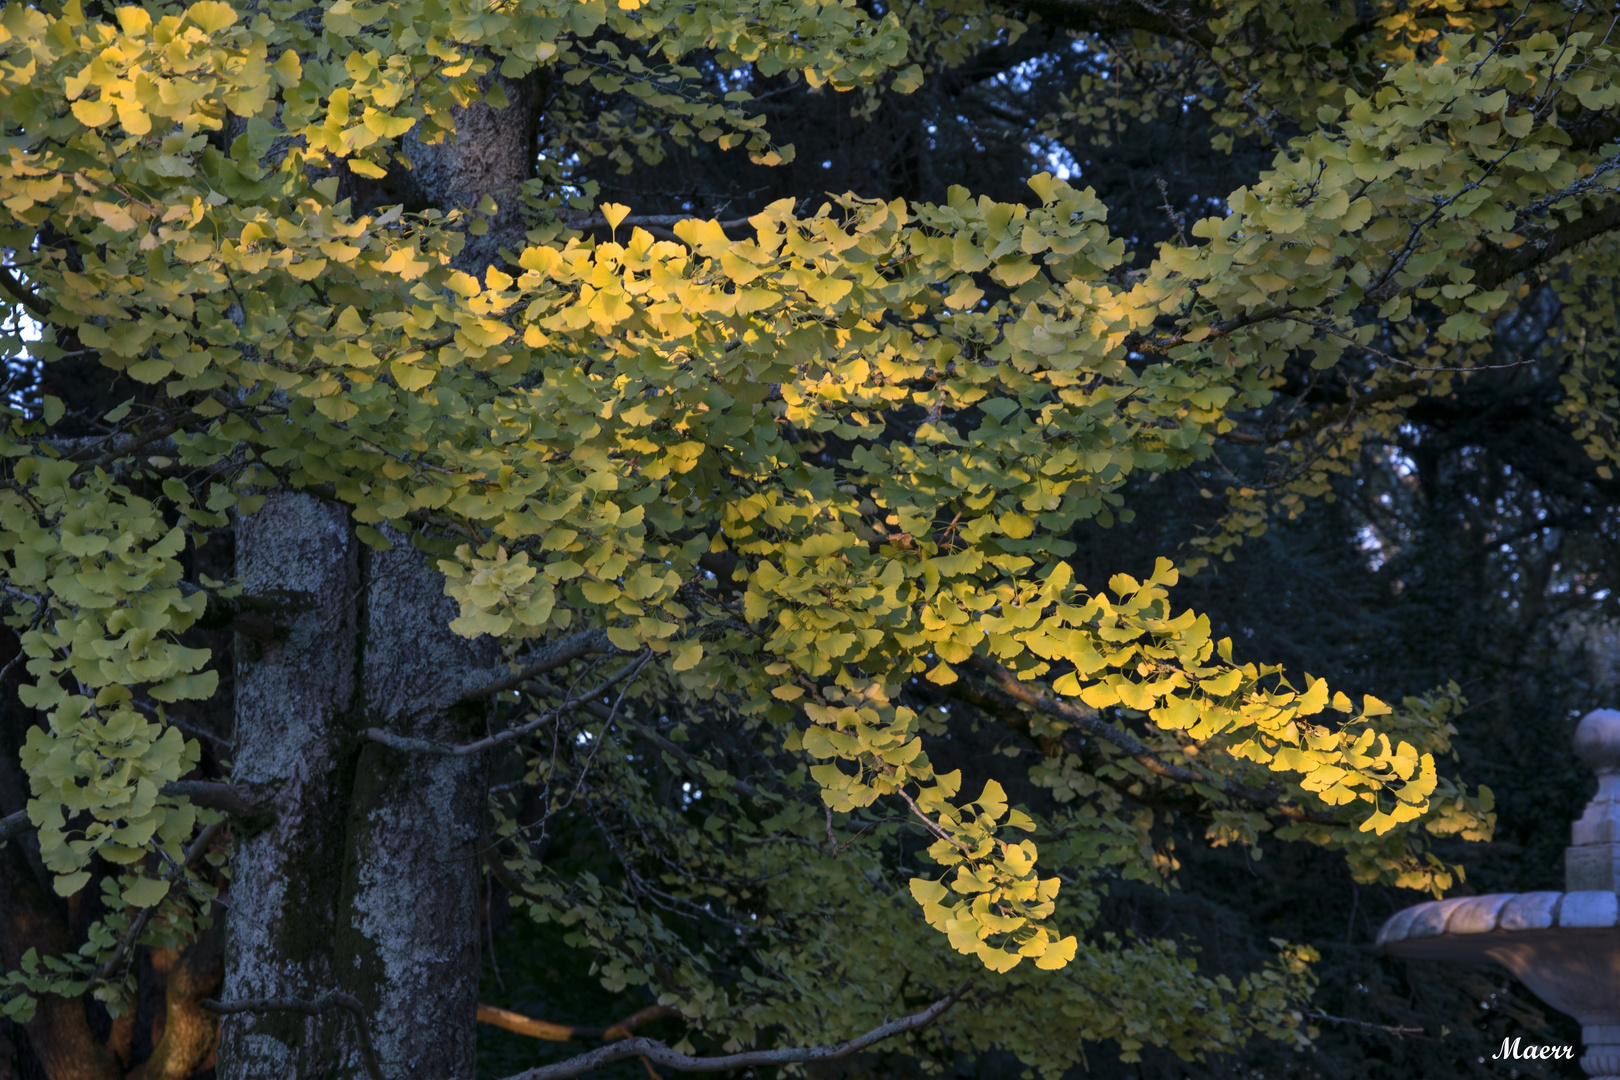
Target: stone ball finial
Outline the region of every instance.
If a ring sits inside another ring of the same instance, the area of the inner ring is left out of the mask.
[[[1597,773],[1620,770],[1620,711],[1608,709],[1598,709],[1590,712],[1580,721],[1574,736],[1574,747],[1578,756]]]

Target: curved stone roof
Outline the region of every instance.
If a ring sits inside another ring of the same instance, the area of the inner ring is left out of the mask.
[[[1491,894],[1434,901],[1407,908],[1388,919],[1380,930],[1376,942],[1381,949],[1417,939],[1551,929],[1557,927],[1588,929],[1602,929],[1620,926],[1620,895],[1605,891]]]

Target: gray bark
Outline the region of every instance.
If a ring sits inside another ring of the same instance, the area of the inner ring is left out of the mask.
[[[466,235],[466,244],[453,265],[483,280],[486,267],[505,263],[499,256],[500,249],[516,251],[525,246],[524,208],[520,185],[534,174],[537,151],[537,117],[543,102],[543,81],[539,72],[518,80],[495,77],[509,101],[508,107],[498,111],[481,102],[453,110],[457,131],[449,142],[434,146],[423,145],[413,133],[405,138],[406,153],[415,167],[410,179],[422,203],[448,211],[456,207],[475,208],[485,194],[494,197],[498,207],[484,236]]]
[[[242,642],[237,683],[236,778],[272,793],[264,820],[236,838],[227,924],[227,980],[221,1000],[312,998],[338,988],[360,1000],[387,1080],[471,1078],[474,1070],[476,1005],[480,970],[478,842],[482,832],[486,779],[485,755],[456,758],[405,753],[363,739],[367,726],[430,740],[461,741],[481,726],[483,705],[422,709],[470,671],[495,663],[491,647],[461,640],[447,629],[456,607],[443,593],[443,578],[396,532],[390,553],[361,550],[343,508],[297,494],[277,494],[238,527],[238,573],[248,590],[287,587],[322,599],[281,638],[263,646]],[[308,1015],[288,1011],[231,1015],[222,1026],[219,1075],[227,1080],[363,1076],[355,1019],[340,1009]]]
[[[349,809],[343,912],[337,940],[341,985],[365,1004],[385,1075],[433,1080],[474,1075],[476,1012],[480,971],[479,918],[479,841],[482,836],[488,755],[456,757],[405,752],[370,741],[359,751],[354,791]],[[457,607],[443,592],[443,578],[405,538],[389,530],[393,551],[366,555],[364,684],[366,725],[429,741],[461,742],[482,728],[483,706],[469,705],[434,712],[420,706],[438,696],[447,682],[459,686],[462,673],[494,662],[491,646],[466,641],[447,629]]]
[[[358,648],[359,547],[345,509],[299,494],[271,493],[260,511],[237,522],[237,571],[248,593],[279,588],[307,592],[323,602],[299,615],[285,637],[263,644],[238,637],[234,779],[271,790],[272,818],[261,830],[238,829],[233,839],[223,999],[312,996],[334,985],[337,913],[345,847],[343,829],[352,781]],[[228,1017],[220,1029],[219,1076],[233,1080],[330,1076],[334,1065],[357,1052],[339,1017],[284,1014]]]

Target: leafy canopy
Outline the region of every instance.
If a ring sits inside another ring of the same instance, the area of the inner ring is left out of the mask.
[[[746,67],[870,101],[1026,27],[980,6],[905,4],[877,16],[850,2],[517,0],[510,3],[147,4],[91,15],[76,1],[5,7],[0,23],[0,234],[14,365],[89,353],[139,391],[90,440],[53,437],[65,403],[16,401],[1,434],[0,537],[8,612],[28,660],[25,703],[45,715],[24,750],[42,853],[63,895],[87,887],[96,854],[126,869],[100,886],[116,903],[77,956],[48,958],[12,975],[14,1016],[42,990],[80,991],[138,909],[160,907],[151,932],[182,940],[209,908],[204,884],[175,889],[141,869],[153,849],[175,858],[206,813],[160,791],[198,758],[162,706],[216,693],[210,654],[179,639],[231,586],[182,580],[183,553],[281,487],[342,501],[373,547],[407,536],[442,569],[460,634],[495,637],[518,668],[541,644],[592,631],[635,660],[635,692],[743,725],[789,791],[806,763],[832,824],[896,806],[931,843],[905,897],[843,876],[831,902],[861,905],[916,965],[951,949],[994,971],[1083,969],[1094,987],[1125,945],[1077,937],[1096,914],[1092,878],[1108,869],[1160,881],[1171,864],[1105,781],[1188,786],[1206,806],[1211,841],[1255,844],[1266,830],[1343,850],[1357,878],[1441,891],[1458,872],[1427,852],[1428,837],[1489,835],[1492,799],[1440,774],[1456,692],[1393,707],[1242,658],[1171,594],[1179,577],[1325,494],[1366,443],[1400,428],[1403,408],[1492,364],[1492,331],[1530,295],[1525,273],[1546,274],[1572,303],[1609,287],[1615,146],[1568,133],[1620,103],[1605,26],[1544,4],[1509,22],[1488,11],[1433,20],[1391,3],[1352,50],[1329,48],[1350,24],[1331,4],[1227,4],[1177,43],[1141,31],[1122,44],[1137,71],[1158,67],[1182,80],[1154,109],[1200,95],[1227,135],[1275,141],[1272,165],[1135,271],[1094,193],[1041,173],[1018,204],[953,191],[941,205],[837,196],[808,211],[782,200],[735,228],[687,219],[662,239],[607,203],[596,226],[568,159],[546,155],[526,188],[528,245],[470,273],[456,259],[498,207],[362,206],[340,193],[347,178],[384,179],[453,135],[459,108],[507,100],[499,78],[552,77],[579,155],[650,160],[693,139],[784,161],[742,91],[708,92],[711,72]],[[1261,447],[1274,467],[1265,485],[1233,484],[1221,528],[1144,580],[1076,581],[1067,561],[1075,529],[1128,517],[1125,483],[1209,460],[1222,441]],[[641,955],[686,950],[677,997],[688,1016],[738,1040],[790,1019],[769,988],[719,990],[701,957],[613,886],[558,876],[522,852],[510,862],[536,915],[578,924],[613,980],[646,981]],[[906,696],[968,673],[997,680],[1048,737],[1083,731],[1104,749],[1101,772],[1059,752],[1034,770],[1059,807],[1040,819],[932,764],[928,746],[958,720]],[[1275,994],[1204,983],[1155,944],[1144,972],[1227,1007],[1166,1034],[1124,1033],[1092,996],[1077,1007],[1094,1037],[1167,1039],[1190,1054],[1244,1026],[1281,1033],[1304,968],[1285,957]],[[1595,321],[1561,407],[1594,460],[1614,460],[1612,313]],[[737,835],[814,837],[819,813],[690,758]],[[1051,130],[1093,140],[1108,102],[1072,98],[1046,120]],[[565,88],[586,85],[627,102],[614,129],[586,122]],[[1349,373],[1347,399],[1292,397],[1299,371]],[[699,862],[716,854],[666,814],[669,843]],[[781,938],[782,966],[848,962]],[[634,794],[633,759],[608,753],[601,766]],[[1050,1070],[1069,1060],[1037,1039],[1019,1051]],[[1257,25],[1289,48],[1261,54],[1240,42]],[[534,716],[549,691],[529,688],[510,705]],[[52,330],[25,343],[22,314]],[[916,938],[912,902],[937,938]]]

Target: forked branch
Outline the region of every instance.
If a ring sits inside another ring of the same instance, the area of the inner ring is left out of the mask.
[[[969,986],[965,982],[921,1012],[887,1023],[853,1039],[831,1045],[751,1051],[715,1057],[696,1057],[680,1053],[662,1042],[641,1037],[626,1039],[551,1065],[541,1066],[507,1078],[511,1080],[566,1080],[630,1057],[644,1057],[654,1064],[680,1072],[718,1072],[769,1066],[840,1060],[896,1035],[923,1027],[937,1019],[965,994]]]

